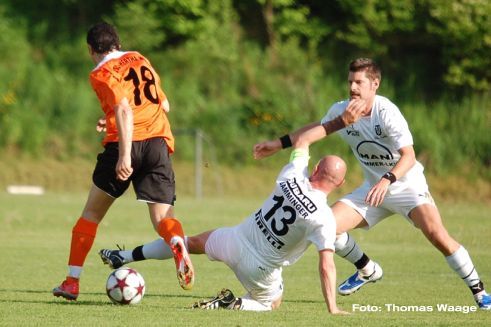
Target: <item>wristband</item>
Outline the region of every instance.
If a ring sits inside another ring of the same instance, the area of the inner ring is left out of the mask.
[[[397,180],[396,176],[392,173],[390,172],[385,173],[382,177],[382,178],[388,179],[390,182],[390,184],[393,184]]]
[[[283,135],[285,136],[280,137],[280,140],[282,148],[283,149],[287,148],[292,146],[292,142],[290,137],[289,134]]]

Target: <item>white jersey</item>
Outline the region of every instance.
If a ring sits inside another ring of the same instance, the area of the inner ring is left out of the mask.
[[[363,117],[355,123],[337,132],[350,146],[355,156],[360,163],[364,173],[365,180],[369,185],[373,185],[378,182],[383,175],[394,167],[401,157],[398,150],[406,146],[413,145],[413,139],[407,123],[397,106],[388,99],[376,94],[370,117]],[[426,183],[423,173],[423,167],[418,161],[404,176],[399,177],[397,181],[389,186],[389,194],[395,194],[408,187],[410,183]],[[344,112],[350,100],[346,100],[333,104],[320,123],[324,123],[333,119]]]
[[[257,257],[258,261],[270,267],[278,267],[292,264],[300,258],[312,242],[319,251],[325,249],[334,249],[336,225],[332,212],[328,205],[325,193],[312,188],[307,176],[308,154],[304,156],[298,157],[283,168],[277,179],[275,189],[259,210],[247,218],[244,222],[237,226],[238,236],[244,245]]]

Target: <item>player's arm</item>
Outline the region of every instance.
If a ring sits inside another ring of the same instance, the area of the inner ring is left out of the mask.
[[[253,148],[253,154],[255,159],[260,159],[272,155],[280,150],[296,144],[311,144],[329,135],[354,123],[361,117],[366,106],[364,100],[352,100],[342,114],[329,121],[322,124],[316,122],[307,125],[289,134],[283,136],[278,139],[266,141],[256,144]]]
[[[336,300],[336,270],[334,261],[333,256],[334,251],[329,249],[326,249],[319,251],[319,271],[322,291],[328,310],[332,314],[349,314],[346,312],[341,310],[337,307]]]
[[[388,189],[389,185],[393,183],[403,176],[413,167],[416,162],[416,159],[414,149],[412,145],[403,147],[398,150],[401,156],[399,160],[394,167],[379,180],[370,190],[367,194],[365,201],[368,204],[372,206],[379,206],[383,201]]]
[[[127,98],[125,97],[114,107],[116,123],[118,132],[119,146],[119,156],[116,168],[116,175],[119,180],[127,180],[133,171],[131,164],[131,152],[133,132],[133,112]]]

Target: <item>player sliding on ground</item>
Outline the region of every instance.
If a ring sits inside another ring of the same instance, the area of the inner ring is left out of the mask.
[[[322,158],[308,178],[308,142],[298,142],[290,158],[290,163],[284,167],[277,178],[275,189],[259,209],[237,226],[221,228],[187,238],[187,247],[191,254],[207,254],[210,260],[222,261],[230,267],[248,293],[237,299],[229,289],[223,289],[215,298],[195,303],[193,308],[212,309],[228,309],[258,311],[267,311],[278,308],[281,302],[283,290],[282,267],[296,262],[313,242],[319,254],[319,271],[322,290],[328,311],[333,314],[347,314],[336,306],[336,271],[333,258],[336,225],[331,210],[327,204],[326,197],[332,190],[343,184],[346,168],[344,161],[335,155]],[[128,262],[150,259],[171,259],[173,254],[161,238],[151,243],[138,247],[131,251],[105,250],[100,251],[101,258],[113,268],[117,268]]]
[[[384,219],[396,213],[402,215],[413,225],[421,230],[424,235],[445,257],[448,264],[462,279],[470,289],[479,308],[491,311],[491,296],[487,294],[470,257],[465,248],[449,235],[443,224],[440,214],[429,192],[422,165],[415,159],[412,136],[406,121],[397,107],[387,98],[376,95],[381,79],[380,68],[370,59],[360,58],[350,63],[349,67],[348,82],[350,99],[336,103],[330,109],[320,123],[313,123],[279,139],[260,143],[254,146],[254,155],[256,159],[264,158],[306,137],[320,139],[338,129],[342,139],[349,144],[364,173],[365,181],[361,186],[335,203],[332,208],[336,220],[338,237],[336,243],[336,253],[356,266],[357,271],[339,286],[338,292],[343,295],[352,294],[366,284],[381,279],[383,273],[380,266],[367,257],[352,238],[346,232],[355,228],[369,229]],[[355,104],[364,101],[364,106],[360,108]],[[348,120],[357,121],[353,123]]]

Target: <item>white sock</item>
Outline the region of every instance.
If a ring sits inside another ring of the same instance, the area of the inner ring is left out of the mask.
[[[337,238],[334,244],[335,246],[335,253],[345,259],[354,264],[363,256],[363,253],[356,243],[354,239],[347,233],[341,233]]]
[[[83,267],[79,266],[74,266],[70,265],[68,266],[69,270],[68,276],[79,279],[83,269]]]
[[[485,289],[474,289],[474,287],[478,288],[483,287],[477,272],[467,250],[462,246],[460,246],[459,249],[452,254],[446,257],[447,262],[452,269],[458,274],[471,289],[475,295],[481,294]]]
[[[265,305],[253,299],[249,298],[241,298],[241,305],[239,309],[239,310],[248,311],[270,311],[272,310],[271,305]]]
[[[375,264],[370,258],[369,262],[363,267],[364,268],[358,269],[363,276],[370,276],[375,270]]]
[[[119,250],[119,255],[121,255],[124,259],[127,263],[135,261],[134,260],[132,254],[132,250],[121,250],[120,252]]]
[[[337,238],[334,244],[335,246],[335,253],[350,262],[356,266],[358,270],[362,275],[367,276],[371,275],[374,271],[375,267],[375,263],[365,255],[363,251],[359,247],[353,238],[349,234],[345,232],[337,236]]]
[[[145,244],[142,249],[143,254],[146,259],[154,259],[161,260],[173,258],[173,254],[169,246],[162,238],[158,238],[152,242]],[[187,238],[184,239],[187,240]]]
[[[354,264],[359,260],[360,260],[363,255],[363,253],[353,238],[349,234],[345,232],[337,236],[337,238],[334,244],[335,246],[335,253],[341,257]]]

